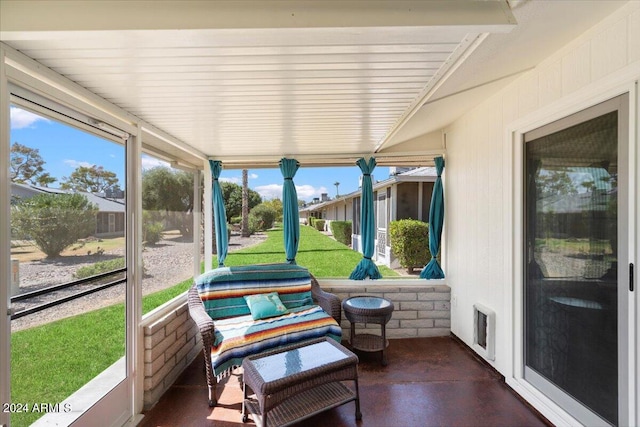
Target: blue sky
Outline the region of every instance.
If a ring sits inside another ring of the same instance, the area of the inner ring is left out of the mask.
[[[120,179],[120,186],[124,188],[125,151],[123,146],[49,119],[44,118],[22,109],[11,107],[11,143],[16,142],[38,150],[45,163],[44,169],[59,180],[49,186],[56,188],[60,185],[60,180],[69,175],[79,166],[97,165],[115,173]],[[355,163],[352,167],[308,168],[301,166],[294,179],[299,198],[308,202],[326,192],[331,198],[336,195],[335,181],[339,182],[339,194],[346,194],[357,190],[360,172]],[[282,175],[278,169],[249,169],[249,186],[265,199],[281,198],[282,186]],[[221,179],[241,184],[241,170],[223,170]],[[142,160],[143,169],[168,164],[158,159],[145,156]],[[382,167],[373,172],[378,180],[386,179],[388,175],[388,168]]]

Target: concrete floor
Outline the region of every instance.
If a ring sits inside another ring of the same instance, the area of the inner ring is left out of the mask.
[[[388,366],[381,367],[379,354],[359,353],[359,384],[362,421],[355,421],[355,404],[351,402],[300,422],[299,426],[320,427],[357,426],[361,427],[450,426],[550,426],[548,422],[517,397],[496,372],[479,361],[471,350],[452,337],[436,337],[392,340],[388,352]],[[250,417],[246,424],[242,423],[241,408],[242,394],[237,376],[232,376],[225,384],[218,386],[218,404],[214,409],[207,406],[207,393],[202,357],[198,357],[155,406],[146,415],[139,426],[205,426],[238,427],[255,425]]]

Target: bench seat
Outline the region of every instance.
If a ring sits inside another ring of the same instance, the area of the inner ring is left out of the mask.
[[[338,297],[321,289],[315,279],[305,267],[288,264],[265,264],[257,265],[218,268],[204,273],[196,278],[188,293],[189,314],[198,326],[202,338],[210,406],[216,406],[216,384],[235,368],[241,366],[244,358],[283,346],[324,337],[340,342],[342,333],[340,325],[341,315],[341,302]],[[244,297],[259,294],[268,294],[276,292],[287,312],[278,316],[254,320]]]

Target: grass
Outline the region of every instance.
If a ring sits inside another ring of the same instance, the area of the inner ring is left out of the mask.
[[[80,315],[52,322],[46,325],[12,333],[11,342],[11,402],[16,403],[47,403],[54,404],[59,403],[123,356],[125,351],[125,332],[124,304],[119,304]],[[301,227],[299,251],[296,259],[298,264],[306,267],[317,277],[347,277],[363,256],[348,247],[324,235],[311,227]],[[226,264],[230,266],[260,263],[283,262],[285,258],[282,228],[267,231],[268,239],[258,245],[229,254]],[[143,313],[147,313],[188,289],[193,280],[189,279],[170,288],[142,297]],[[11,423],[15,426],[28,426],[43,415],[42,413],[12,413]],[[381,265],[380,270],[384,277],[399,276],[396,272]]]
[[[362,258],[361,254],[330,238],[311,227],[303,226],[300,229],[300,240],[298,253],[296,257],[297,264],[306,267],[315,277],[324,278],[347,278]],[[274,229],[267,231],[268,238],[260,244],[231,253],[227,257],[224,263],[228,266],[284,262],[286,258],[284,247],[283,229]],[[385,266],[378,266],[383,277],[399,277],[398,273]]]
[[[16,403],[27,403],[31,406],[35,403],[59,403],[123,356],[125,350],[124,333],[125,329],[124,304],[118,304],[80,315],[52,322],[46,325],[12,333],[11,340],[11,402]],[[162,304],[187,290],[193,281],[189,279],[173,287],[143,297],[143,313],[147,313]],[[12,415],[11,422],[12,426],[28,426],[44,414],[38,413],[17,413]]]

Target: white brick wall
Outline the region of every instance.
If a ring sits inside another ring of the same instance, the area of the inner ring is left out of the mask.
[[[185,297],[185,302],[162,317],[145,326],[144,331],[144,410],[150,409],[168,389],[188,365],[192,362],[202,349],[202,341],[196,325],[189,316]]]
[[[386,298],[394,303],[394,311],[390,320],[386,327],[386,334],[389,339],[397,338],[447,336],[450,332],[450,288],[446,285],[432,285],[418,286],[414,284],[385,286],[373,283],[360,286],[333,286],[322,285],[323,290],[336,294],[341,300],[358,295],[378,296]],[[380,326],[356,323],[356,332],[380,333]],[[342,321],[343,337],[348,340],[350,329],[350,324],[343,312]]]

